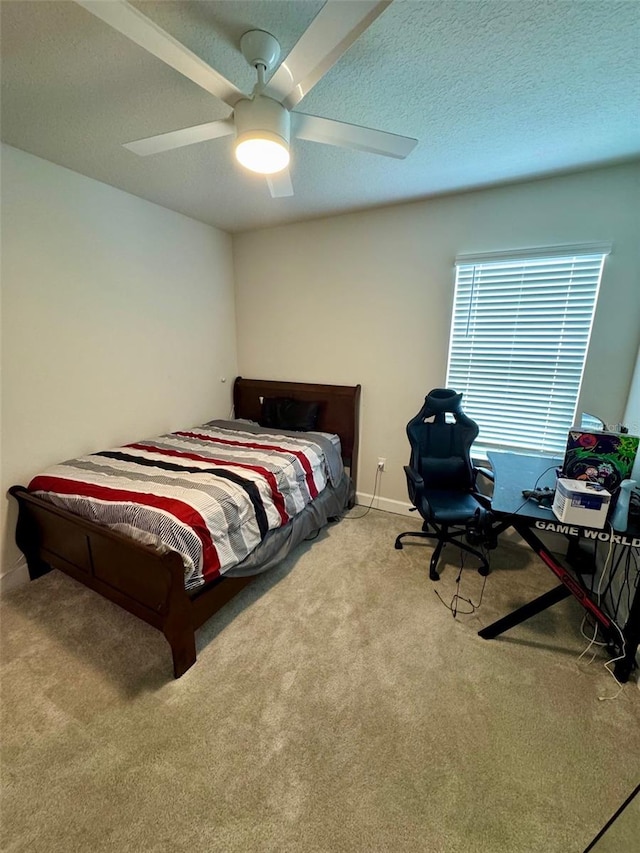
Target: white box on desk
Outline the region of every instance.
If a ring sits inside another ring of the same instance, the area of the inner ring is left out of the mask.
[[[600,529],[604,526],[610,506],[611,494],[598,483],[564,478],[559,478],[556,483],[556,489],[552,508],[554,513],[559,520],[565,523],[578,525]]]

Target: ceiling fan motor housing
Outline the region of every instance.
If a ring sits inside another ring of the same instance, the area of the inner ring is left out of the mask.
[[[290,137],[290,116],[288,111],[278,102],[264,95],[259,95],[251,99],[241,99],[234,106],[234,117],[237,135],[237,144],[244,140],[260,138],[270,138],[288,148]]]
[[[281,104],[265,95],[256,95],[254,99],[244,98],[237,102],[234,108],[234,116],[238,138],[243,137],[249,139],[245,134],[252,134],[256,136],[273,135],[279,137],[278,141],[288,146],[291,133],[291,121],[288,111]]]

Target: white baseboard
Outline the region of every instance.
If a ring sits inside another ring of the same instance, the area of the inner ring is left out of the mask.
[[[372,506],[372,508],[400,515],[419,518],[415,512],[410,512],[410,504],[408,502],[399,501],[378,496],[375,497],[372,504],[373,495],[365,493],[356,492],[356,500],[358,505],[366,507]]]
[[[26,560],[23,559],[10,570],[0,577],[0,595],[19,586],[26,584],[30,581]]]

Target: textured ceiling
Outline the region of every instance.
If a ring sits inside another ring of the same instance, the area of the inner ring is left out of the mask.
[[[583,168],[640,157],[640,4],[634,0],[462,0],[395,0],[300,103],[298,110],[418,138],[419,144],[405,161],[298,140],[293,141],[291,173],[296,195],[290,198],[271,199],[265,180],[245,172],[233,160],[231,138],[218,139],[143,158],[124,149],[121,143],[228,116],[229,108],[74,3],[1,0],[0,11],[2,71],[1,128],[3,142],[231,232]],[[226,0],[215,2],[135,2],[140,10],[247,93],[253,88],[254,74],[238,50],[239,37],[248,29],[263,28],[278,37],[285,57],[321,7],[321,0]]]

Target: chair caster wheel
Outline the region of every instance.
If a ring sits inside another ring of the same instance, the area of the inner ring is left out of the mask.
[[[490,572],[490,568],[487,566],[480,566],[478,570],[478,572],[481,576],[486,577]]]
[[[395,545],[395,549],[400,550],[402,550],[403,546],[401,541],[396,540]]]
[[[440,576],[437,572],[433,571],[429,571],[429,576],[430,580],[434,581],[438,581],[440,580]]]

